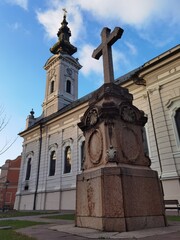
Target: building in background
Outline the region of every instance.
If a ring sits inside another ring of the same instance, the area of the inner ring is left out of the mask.
[[[32,110],[26,121],[26,129],[19,135],[24,138],[23,146],[22,161],[18,189],[16,196],[15,208],[19,210],[65,210],[75,209],[76,179],[76,175],[81,172],[81,168],[83,164],[84,148],[84,137],[77,125],[88,106],[88,102],[92,94],[90,94],[78,100],[78,72],[81,67],[77,59],[72,56],[77,49],[71,45],[69,38],[71,34],[66,19],[65,15],[58,33],[58,41],[51,49],[53,55],[49,58],[44,67],[46,71],[46,81],[45,98],[43,104],[43,114],[36,119]],[[152,162],[151,168],[157,171],[164,187],[165,199],[177,199],[180,201],[180,94],[180,45],[178,45],[144,64],[144,65],[121,77],[116,80],[117,85],[128,88],[130,93],[132,93],[134,98],[133,104],[146,113],[148,117],[148,122],[145,127],[144,135],[145,154],[149,154]],[[134,161],[138,158],[138,154],[136,154]]]
[[[5,164],[1,167],[0,182],[0,208],[1,210],[12,209],[14,208],[15,198],[17,190],[19,176],[21,161],[21,156],[19,156],[14,160],[6,160]]]

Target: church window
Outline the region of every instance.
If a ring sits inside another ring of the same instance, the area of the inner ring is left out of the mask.
[[[174,97],[174,98],[169,100],[167,106],[169,108],[172,122],[172,124],[174,132],[175,142],[176,140],[176,145],[179,151],[180,149],[180,106],[179,108],[180,104],[180,100],[179,95],[178,97]]]
[[[49,176],[54,176],[55,175],[56,161],[56,152],[55,151],[51,151],[50,156],[50,163],[49,172]]]
[[[29,190],[29,185],[27,183],[24,188],[25,191]]]
[[[69,80],[67,80],[66,85],[66,92],[70,94],[71,94],[71,81]]]
[[[29,180],[30,179],[31,171],[31,158],[28,158],[27,165],[26,174],[26,176],[25,180]]]
[[[68,146],[65,148],[64,161],[64,173],[70,173],[71,171],[71,150],[70,146]]]
[[[54,92],[54,81],[55,80],[51,81],[50,86],[50,94]]]
[[[175,116],[174,117],[176,126],[179,139],[180,139],[180,108],[178,108],[175,113]]]

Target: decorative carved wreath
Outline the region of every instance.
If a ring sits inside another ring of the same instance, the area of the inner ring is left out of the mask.
[[[136,120],[136,114],[134,110],[131,106],[125,105],[123,107],[122,105],[121,112],[121,118],[125,121],[132,123],[136,122],[137,118]]]
[[[98,113],[96,108],[94,108],[90,110],[87,116],[86,121],[86,125],[89,126],[93,126],[97,123],[98,119]]]

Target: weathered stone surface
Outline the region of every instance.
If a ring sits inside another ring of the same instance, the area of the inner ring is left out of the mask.
[[[126,89],[120,88],[114,84],[104,84],[94,95],[89,107],[82,118],[80,123],[78,125],[83,130],[85,137],[85,151],[86,155],[83,169],[84,170],[105,165],[109,162],[112,162],[146,166],[150,166],[150,162],[149,158],[145,156],[143,146],[142,129],[147,120],[143,112],[132,105],[132,97]]]
[[[124,208],[125,214],[127,217],[136,216],[151,216],[155,215],[156,216],[164,214],[163,198],[162,195],[160,183],[158,179],[157,173],[155,171],[142,169],[135,169],[123,168],[122,171],[123,190],[124,204]]]
[[[140,229],[159,227],[161,227],[165,226],[165,220],[164,216],[158,216],[154,215],[156,216],[146,216],[134,217],[126,218],[126,224],[127,228],[126,231],[134,231]]]
[[[91,170],[78,175],[77,180],[77,197],[76,220],[76,225],[79,227],[87,227],[97,229],[104,231],[116,231],[120,232],[125,231],[129,231],[146,228],[165,226],[166,223],[161,188],[158,179],[157,173],[148,168],[136,167],[128,165],[121,166],[108,166],[98,169]]]

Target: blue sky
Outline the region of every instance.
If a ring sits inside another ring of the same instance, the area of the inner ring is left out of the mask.
[[[79,79],[79,97],[81,97],[97,88],[103,83],[102,66],[102,62],[91,58],[92,52],[100,44],[100,33],[103,27],[108,27],[112,29],[117,26],[123,28],[124,32],[122,38],[113,45],[113,55],[115,78],[125,74],[178,44],[180,35],[180,13],[179,15],[180,4],[180,0],[80,0],[0,0],[0,29],[1,33],[0,42],[0,109],[4,109],[0,117],[1,119],[6,117],[8,124],[4,130],[0,132],[0,151],[4,145],[14,140],[19,132],[25,130],[25,120],[31,109],[34,108],[36,118],[41,114],[45,91],[46,72],[43,68],[46,61],[51,55],[49,48],[58,40],[56,35],[63,17],[62,7],[68,10],[67,19],[72,34],[71,43],[77,47],[79,51],[73,56],[79,58],[79,62],[84,67],[80,70]],[[19,137],[13,146],[6,152],[0,156],[0,167],[6,159],[13,159],[22,152],[22,139]]]

